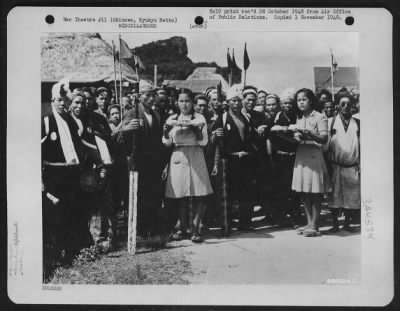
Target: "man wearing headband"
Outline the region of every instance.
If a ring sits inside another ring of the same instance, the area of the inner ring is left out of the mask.
[[[266,98],[266,109],[267,123],[268,121],[272,123],[273,123],[274,120],[276,115],[279,110],[279,98],[277,95],[273,94],[269,94]]]
[[[228,225],[230,231],[232,224],[232,206],[235,200],[239,201],[239,229],[244,231],[253,230],[251,219],[252,209],[254,204],[255,190],[254,186],[255,178],[255,171],[257,167],[257,154],[258,150],[256,143],[258,134],[251,124],[250,120],[243,115],[242,108],[242,95],[241,90],[234,87],[227,92],[227,100],[230,110],[219,117],[214,126],[214,131],[217,138],[223,141],[224,150],[222,156],[228,160],[228,189],[229,205],[228,216],[229,220]]]
[[[79,193],[79,165],[82,159],[80,140],[76,131],[72,130],[74,128],[72,119],[67,112],[71,99],[71,94],[68,80],[64,79],[53,86],[52,91],[52,103],[51,101],[52,112],[42,120],[42,137],[41,141],[42,157],[42,179],[44,247],[55,242],[56,245],[52,245],[56,251],[58,258],[47,258],[48,254],[48,249],[44,248],[45,254],[45,258],[44,262],[48,262],[48,259],[60,260],[65,263],[72,260],[73,255],[77,250],[73,242],[76,241],[74,226],[74,217],[79,211],[78,199]],[[46,273],[48,267],[44,267]]]
[[[130,154],[132,147],[132,143],[131,135],[135,130],[136,136],[136,153],[139,178],[138,193],[138,219],[137,224],[138,235],[142,237],[155,234],[160,232],[160,223],[157,215],[160,214],[162,194],[161,177],[163,168],[166,164],[165,150],[162,141],[162,135],[163,131],[159,113],[152,109],[154,104],[155,96],[155,91],[153,86],[150,81],[141,80],[139,86],[139,98],[138,115],[135,119],[135,109],[129,110],[124,116],[118,131],[124,138],[125,146]]]
[[[278,101],[281,103],[281,110],[276,114],[271,131],[270,137],[272,145],[272,154],[274,166],[274,170],[272,176],[272,192],[270,196],[271,199],[272,215],[273,224],[277,224],[281,227],[297,227],[297,223],[301,214],[300,207],[300,196],[291,189],[292,178],[297,146],[297,142],[292,138],[293,134],[287,130],[291,124],[296,124],[296,114],[294,108],[294,100],[295,90],[291,88],[286,88]]]
[[[216,115],[218,115],[222,109],[222,104],[219,97],[218,91],[216,87],[211,87],[207,89],[205,93],[208,98],[209,102],[209,108],[212,113]]]
[[[254,108],[256,111],[265,113],[266,99],[266,98],[268,95],[267,91],[260,89],[257,93],[257,100],[256,107]]]

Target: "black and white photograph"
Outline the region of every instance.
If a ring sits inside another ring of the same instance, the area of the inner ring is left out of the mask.
[[[202,284],[325,283],[342,279],[357,284],[360,280],[360,182],[360,101],[357,33],[289,33],[152,34],[50,33],[41,36],[42,120],[43,269],[45,283],[76,284]]]
[[[169,8],[152,14],[148,7],[130,15],[120,10],[99,9],[97,14],[81,14],[71,8],[63,12],[55,10],[52,24],[43,14],[43,22],[32,37],[36,71],[34,112],[23,130],[33,127],[35,132],[25,149],[33,168],[25,171],[34,175],[25,179],[36,181],[28,191],[35,197],[26,213],[14,208],[10,214],[9,275],[13,288],[22,282],[31,258],[36,264],[34,281],[50,299],[73,297],[70,302],[93,301],[84,291],[99,288],[98,303],[105,301],[120,288],[149,303],[153,303],[147,290],[153,289],[162,294],[156,300],[167,304],[220,302],[243,304],[246,295],[258,296],[271,287],[278,298],[266,303],[285,304],[285,291],[291,297],[288,304],[321,302],[324,296],[334,305],[356,304],[372,284],[382,283],[376,303],[381,304],[390,293],[390,266],[379,268],[379,277],[369,270],[371,261],[386,263],[393,251],[389,249],[393,207],[390,195],[390,161],[378,161],[378,150],[390,158],[390,137],[378,135],[376,125],[393,126],[387,119],[391,97],[390,88],[381,87],[390,75],[383,70],[374,79],[370,73],[379,65],[386,69],[388,48],[373,53],[370,46],[387,43],[369,28],[369,42],[365,37],[363,10],[339,10],[334,14],[327,9],[248,9],[211,9]],[[12,206],[31,199],[12,188]],[[260,16],[264,14],[274,22],[267,30]],[[16,159],[11,162],[14,171],[22,172],[27,162],[18,168]],[[323,292],[315,299],[306,288]],[[382,96],[381,108],[375,109],[377,94]],[[347,16],[355,16],[355,28],[351,28]],[[348,290],[348,301],[339,296]],[[225,294],[211,296],[221,289]],[[190,29],[185,28],[190,14]]]

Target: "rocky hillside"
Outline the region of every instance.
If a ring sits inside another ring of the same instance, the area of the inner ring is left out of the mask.
[[[184,37],[175,36],[168,39],[149,43],[133,49],[134,52],[139,56],[146,68],[144,72],[141,73],[141,77],[145,79],[153,80],[154,68],[154,64],[157,64],[157,76],[158,84],[165,80],[184,80],[193,72],[196,67],[213,67],[218,68],[216,72],[222,75],[228,81],[228,69],[225,67],[220,67],[214,62],[209,63],[203,62],[194,64],[188,56],[188,50],[186,40]]]

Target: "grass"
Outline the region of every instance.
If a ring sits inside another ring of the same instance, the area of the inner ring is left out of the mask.
[[[135,255],[128,254],[127,249],[122,249],[106,254],[100,255],[99,259],[92,261],[75,261],[72,266],[66,267],[60,267],[55,270],[48,283],[53,284],[127,284],[135,285],[148,284],[162,285],[165,284],[189,284],[186,279],[188,275],[192,274],[190,264],[183,254],[177,249],[139,249]]]

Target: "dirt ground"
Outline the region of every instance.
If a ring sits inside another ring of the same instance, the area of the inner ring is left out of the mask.
[[[292,229],[279,229],[270,225],[261,223],[255,223],[257,229],[253,232],[246,233],[234,231],[230,237],[224,238],[220,236],[219,230],[209,230],[205,235],[205,241],[201,244],[194,244],[188,240],[176,242],[169,242],[165,247],[158,249],[139,249],[136,255],[129,255],[124,247],[116,251],[103,255],[98,260],[68,267],[57,269],[50,282],[60,284],[248,284],[322,284],[331,279],[344,279],[356,284],[360,281],[361,259],[361,245],[360,228],[356,226],[354,234],[343,231],[333,234],[325,234],[320,237],[306,237],[299,235]],[[329,228],[328,215],[322,215],[324,225],[321,229],[322,233]]]

